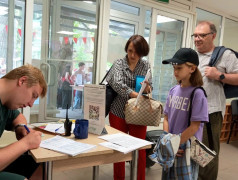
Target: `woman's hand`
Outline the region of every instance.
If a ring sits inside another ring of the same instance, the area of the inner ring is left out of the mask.
[[[147,81],[143,81],[146,85],[145,90],[144,88],[144,93],[150,93],[151,92],[151,88],[149,82]],[[141,82],[141,84],[142,84],[142,83]]]
[[[130,93],[130,98],[137,98],[138,94],[137,92],[133,91],[134,92]]]

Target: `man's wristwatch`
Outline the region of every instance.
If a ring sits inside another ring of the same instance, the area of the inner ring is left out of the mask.
[[[20,127],[24,127],[26,125],[24,124],[17,124],[14,128],[15,132],[17,128]]]
[[[225,80],[225,75],[223,74],[222,73],[219,77],[219,79],[221,82],[224,78]]]

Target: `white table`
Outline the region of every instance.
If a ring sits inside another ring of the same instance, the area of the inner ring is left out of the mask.
[[[75,139],[73,134],[68,138],[84,143],[93,144],[97,145],[97,147],[87,152],[78,155],[73,157],[68,155],[49,150],[42,148],[35,149],[30,151],[30,152],[34,159],[38,163],[43,163],[44,167],[44,173],[43,175],[45,180],[51,180],[52,176],[53,168],[57,168],[59,170],[65,170],[81,168],[88,167],[93,167],[93,180],[99,180],[99,165],[132,160],[131,166],[130,177],[131,180],[137,180],[137,169],[138,149],[131,153],[125,154],[99,145],[99,143],[106,141],[98,138],[98,135],[90,134],[89,132],[88,138],[83,140]],[[113,134],[121,132],[109,126],[105,126],[106,130],[107,130],[108,134]],[[55,136],[44,132],[45,136],[42,138],[45,139]],[[149,145],[140,149],[146,149],[152,147]]]

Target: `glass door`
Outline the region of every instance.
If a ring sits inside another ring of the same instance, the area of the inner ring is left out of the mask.
[[[40,67],[45,74],[48,85],[47,97],[35,102],[34,106],[31,110],[31,122],[56,121],[66,116],[66,109],[68,105],[68,112],[69,118],[75,119],[83,117],[83,108],[82,104],[83,100],[82,93],[83,88],[78,88],[78,87],[87,83],[92,83],[94,76],[94,59],[95,53],[94,49],[96,42],[97,20],[96,21],[97,11],[97,4],[94,0],[85,2],[81,1],[48,0],[42,1],[35,0],[34,3],[33,26],[33,38],[32,42],[33,46],[33,51],[32,55],[34,64]],[[79,81],[76,77],[81,77],[81,83],[77,84]],[[76,102],[82,106],[74,106]],[[67,83],[67,87],[63,85]]]
[[[138,23],[136,22],[131,21],[123,19],[116,18],[114,17],[110,17],[109,26],[109,30],[108,49],[107,68],[108,71],[110,67],[111,67],[114,61],[125,56],[126,53],[124,49],[125,45],[127,41],[132,35],[137,34],[138,30]]]
[[[168,13],[164,11],[158,10],[154,12],[156,12],[156,18],[154,18],[157,22],[151,22],[156,24],[154,31],[154,40],[155,38],[154,47],[153,70],[153,92],[152,94],[153,98],[158,100],[164,103],[167,97],[169,89],[174,86],[177,82],[173,75],[173,70],[172,66],[168,65],[163,65],[161,60],[167,59],[172,57],[178,49],[185,46],[186,33],[187,29],[187,24],[188,18],[180,16],[177,14]]]
[[[25,13],[25,1],[23,0],[4,0],[0,2],[0,78],[13,69],[23,65],[24,45],[25,17],[24,19]]]

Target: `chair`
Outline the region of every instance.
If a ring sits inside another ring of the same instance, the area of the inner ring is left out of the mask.
[[[227,143],[228,144],[229,144],[230,138],[232,133],[233,127],[235,123],[238,123],[238,99],[234,100],[232,100],[231,103],[232,117],[232,122],[230,131],[229,136]]]

